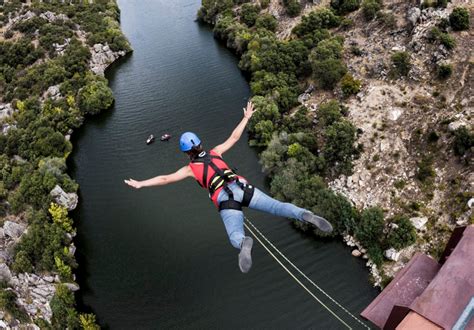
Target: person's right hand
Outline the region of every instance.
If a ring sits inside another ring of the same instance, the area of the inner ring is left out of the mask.
[[[125,183],[130,186],[134,188],[138,189],[142,188],[141,182],[130,178],[131,179],[125,180],[124,181]]]

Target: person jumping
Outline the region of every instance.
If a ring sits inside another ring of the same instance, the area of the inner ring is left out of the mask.
[[[312,213],[312,212],[289,203],[284,203],[272,198],[263,192],[247,182],[245,178],[236,174],[222,159],[222,155],[233,147],[240,138],[249,120],[254,112],[253,104],[248,101],[243,118],[226,141],[207,152],[203,148],[201,141],[197,135],[191,132],[183,133],[180,138],[180,150],[188,155],[190,159],[190,163],[172,174],[156,176],[147,180],[139,181],[132,179],[124,180],[125,183],[134,188],[139,189],[144,187],[159,186],[179,181],[189,177],[194,177],[200,186],[208,190],[210,198],[218,209],[231,244],[240,251],[238,257],[238,264],[241,271],[246,274],[252,266],[251,252],[253,244],[252,238],[245,235],[244,226],[244,215],[241,207],[247,207],[269,213],[278,216],[295,219],[312,224],[324,232],[332,232],[332,226],[327,220]]]

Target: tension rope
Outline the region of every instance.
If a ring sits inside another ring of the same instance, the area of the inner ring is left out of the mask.
[[[305,285],[288,269],[262,241],[256,234],[260,235],[267,244],[272,248],[290,265],[314,287],[343,311],[365,328],[370,330],[370,328],[333,298],[306,275],[294,264],[262,233],[259,230],[246,216],[244,224],[246,228],[265,249],[278,263],[296,282],[312,296],[314,300],[315,300],[329,312],[348,329],[353,329],[349,325],[330,308],[325,304]]]

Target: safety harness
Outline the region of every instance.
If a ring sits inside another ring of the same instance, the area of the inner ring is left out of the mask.
[[[246,183],[242,183],[236,173],[230,169],[221,157],[216,154],[210,154],[203,152],[195,159],[191,161],[191,164],[202,163],[203,165],[202,178],[200,181],[196,176],[197,181],[201,187],[208,189],[210,198],[213,200],[218,197],[213,195],[221,188],[228,194],[229,199],[218,204],[219,211],[226,209],[242,210],[242,207],[246,207],[249,205],[254,193],[254,186]],[[237,183],[244,193],[242,202],[235,201],[232,190],[227,186],[233,182]],[[214,171],[212,175],[208,180],[209,167]],[[215,160],[218,160],[221,166],[216,165]]]

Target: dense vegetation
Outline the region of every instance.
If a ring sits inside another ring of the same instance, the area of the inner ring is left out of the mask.
[[[68,247],[76,232],[66,208],[53,202],[50,192],[57,184],[67,192],[77,192],[78,186],[66,172],[66,160],[73,147],[65,136],[82,124],[85,116],[97,113],[110,107],[114,99],[105,78],[92,74],[88,65],[91,55],[88,46],[97,43],[108,44],[112,50],[130,51],[130,46],[118,27],[119,11],[115,1],[103,0],[92,3],[64,4],[34,3],[26,9],[18,2],[7,3],[3,8],[1,19],[4,24],[8,15],[15,13],[21,14],[29,10],[35,13],[35,17],[15,23],[9,31],[10,40],[0,41],[0,89],[1,101],[11,103],[15,113],[3,123],[11,125],[8,133],[0,136],[0,194],[2,198],[0,216],[23,214],[29,223],[28,231],[15,247],[14,261],[11,268],[15,272],[53,272],[59,274],[62,281],[69,282],[74,280],[72,270],[78,266]],[[79,315],[75,309],[74,295],[64,285],[59,285],[51,305],[53,311],[52,328],[78,328],[87,324],[91,330],[95,327],[95,318],[90,315]],[[14,315],[25,316],[11,306],[13,291],[3,290],[0,294],[0,302]],[[50,21],[39,16],[46,11],[50,11],[63,18]],[[61,97],[52,98],[46,91],[52,86],[58,86]],[[86,45],[81,41],[78,34],[78,28],[86,33]],[[43,320],[37,320],[42,327],[50,326]],[[57,51],[57,45],[63,45],[63,51]]]
[[[304,86],[312,82],[318,88],[330,91],[341,88],[345,98],[360,91],[361,82],[348,73],[342,55],[344,50],[342,38],[332,34],[331,29],[338,27],[343,19],[339,16],[357,9],[362,4],[358,1],[344,0],[331,2],[332,9],[318,9],[302,17],[301,23],[294,28],[290,40],[279,40],[275,34],[276,22],[267,14],[255,13],[259,8],[246,3],[237,10],[232,10],[239,2],[227,1],[217,2],[204,0],[197,16],[203,21],[214,25],[214,35],[240,56],[240,68],[249,74],[253,101],[257,110],[249,124],[250,144],[259,148],[262,167],[270,179],[271,192],[277,198],[291,202],[320,214],[333,223],[335,229],[332,236],[348,233],[355,235],[368,249],[370,255],[376,263],[381,264],[383,250],[391,244],[402,247],[412,243],[413,226],[405,221],[395,229],[385,234],[383,212],[376,208],[359,212],[347,199],[327,188],[323,178],[349,174],[352,169],[352,160],[358,155],[357,130],[347,118],[347,109],[336,99],[323,102],[312,115],[307,108],[299,105],[297,98],[304,90]],[[393,59],[397,74],[405,75],[410,66],[408,54],[402,53]],[[292,1],[283,1],[289,16],[297,15],[301,8],[294,6]],[[374,15],[381,7],[381,1],[364,1],[361,6],[368,11],[370,6],[374,7]],[[295,226],[305,230],[311,229],[296,221]],[[258,23],[263,16],[270,24]],[[316,230],[316,234],[324,235]]]

